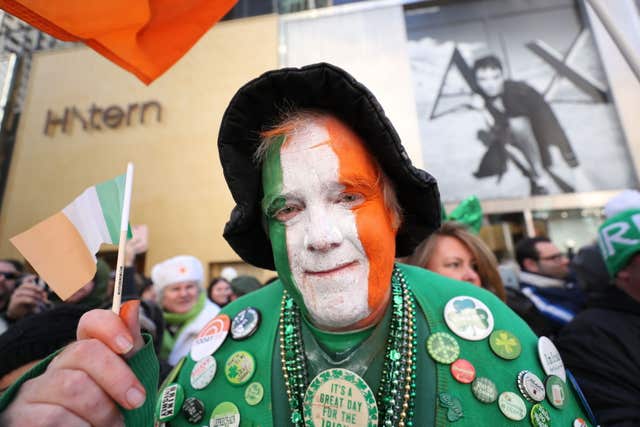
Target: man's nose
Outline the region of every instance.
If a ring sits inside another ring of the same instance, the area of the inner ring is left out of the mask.
[[[312,251],[325,252],[337,247],[343,242],[343,236],[334,219],[325,212],[314,212],[310,214],[310,219],[306,229],[304,245],[307,250]]]

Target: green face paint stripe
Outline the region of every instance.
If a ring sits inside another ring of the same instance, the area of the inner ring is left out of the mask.
[[[273,217],[273,213],[282,206],[280,202],[284,203],[284,199],[280,197],[283,186],[283,180],[280,153],[282,147],[285,141],[286,137],[283,135],[279,137],[270,145],[265,154],[262,170],[262,183],[264,196],[262,202],[262,211],[265,216],[268,227],[268,232],[274,256],[275,266],[279,276],[288,292],[293,296],[300,307],[304,307],[302,301],[302,297],[294,283],[287,252],[286,235],[286,229],[285,225]]]

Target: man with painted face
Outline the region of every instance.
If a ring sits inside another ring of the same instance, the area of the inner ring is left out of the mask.
[[[405,256],[439,224],[440,204],[435,180],[425,172],[413,167],[394,129],[371,93],[346,72],[328,63],[268,72],[239,89],[225,113],[219,135],[220,157],[227,182],[236,203],[223,236],[244,260],[258,267],[277,269],[279,280],[228,305],[201,331],[190,351],[161,387],[154,418],[173,427],[208,424],[212,426],[429,426],[453,423],[457,426],[510,425],[514,420],[535,419],[536,425],[569,425],[584,418],[582,408],[562,378],[565,374],[554,347],[540,345],[540,359],[536,350],[539,341],[526,325],[488,291],[417,268],[394,263],[395,256]],[[17,420],[37,400],[29,394],[52,385],[41,377],[65,377],[59,366],[90,372],[85,379],[103,392],[96,400],[114,406],[111,398],[127,409],[141,405],[127,389],[150,383],[149,365],[139,366],[149,355],[148,345],[143,348],[130,318],[124,322],[107,312],[96,312],[80,322],[79,338],[96,338],[103,344],[80,350],[95,352],[111,362],[108,382],[76,358],[79,350],[61,352],[51,365],[32,372],[30,378],[42,373],[18,391],[19,383],[7,392],[16,398],[5,412],[4,422]],[[148,400],[140,409],[122,411],[129,425],[148,425],[153,403]],[[546,401],[543,380],[554,377],[561,391]],[[110,359],[111,351],[128,354],[131,370]],[[82,411],[82,407],[65,408],[60,398],[50,405],[61,413]],[[116,347],[118,335],[133,345]],[[2,410],[11,398],[5,398],[0,404]]]

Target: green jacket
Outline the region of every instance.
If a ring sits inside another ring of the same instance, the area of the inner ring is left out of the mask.
[[[519,395],[516,379],[519,371],[528,370],[544,380],[545,374],[538,359],[537,338],[524,322],[491,293],[467,283],[455,281],[416,267],[399,265],[415,297],[418,309],[418,353],[414,426],[497,426],[532,425],[529,416],[520,421],[509,420],[501,412],[496,402],[488,404],[482,403],[473,396],[470,385],[458,382],[451,375],[449,365],[437,363],[429,356],[425,344],[426,338],[434,332],[451,332],[443,318],[444,307],[451,298],[461,295],[471,296],[484,302],[492,313],[495,323],[494,330],[505,329],[517,336],[522,346],[522,353],[515,360],[504,360],[495,355],[489,347],[488,338],[478,341],[468,341],[456,336],[460,349],[460,357],[469,360],[474,366],[478,376],[487,377],[497,385],[498,393],[510,391]],[[214,408],[224,401],[233,402],[239,409],[241,426],[269,426],[280,427],[290,425],[288,409],[280,365],[278,323],[283,288],[281,282],[277,281],[226,306],[222,311],[232,318],[241,310],[250,306],[258,309],[262,316],[261,323],[255,334],[245,340],[237,341],[228,337],[224,343],[213,355],[217,363],[217,371],[211,383],[202,390],[195,390],[190,383],[190,374],[195,363],[187,356],[162,386],[177,382],[183,387],[185,398],[196,397],[204,403],[204,417],[197,425],[206,425]],[[255,357],[256,368],[251,380],[243,386],[232,385],[226,378],[224,368],[227,357],[239,350],[247,351]],[[562,410],[556,409],[546,400],[541,403],[551,415],[551,424],[555,426],[572,426],[575,418],[587,419],[574,390],[567,384],[568,395]],[[438,403],[442,392],[459,400],[463,416],[452,423],[448,417],[449,408]],[[127,426],[151,426],[153,421],[147,417],[154,402],[149,401],[135,416],[127,414]],[[264,398],[255,406],[248,405],[245,400],[246,386],[257,381],[264,387]],[[167,424],[172,427],[196,425],[188,422],[181,413]],[[143,373],[139,362],[134,369],[144,383],[149,385],[149,372]],[[368,381],[380,375],[372,372],[379,363],[375,360],[363,378]],[[153,350],[148,346],[135,357],[145,360]],[[376,393],[378,383],[369,383],[370,388]],[[0,402],[0,411],[7,405],[5,397]],[[528,414],[533,404],[525,400]]]

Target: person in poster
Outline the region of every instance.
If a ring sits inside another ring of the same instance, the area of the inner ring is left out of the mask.
[[[477,59],[473,66],[474,88],[481,99],[480,103],[486,114],[489,130],[478,130],[478,137],[488,148],[474,174],[478,179],[496,175],[500,177],[506,170],[508,158],[507,146],[512,146],[519,150],[526,161],[526,165],[518,164],[519,169],[531,180],[531,195],[548,194],[541,171],[551,174],[552,158],[549,150],[551,146],[556,145],[567,165],[574,168],[580,164],[563,129],[550,106],[541,94],[525,82],[505,79],[501,62],[495,55],[488,55]]]

